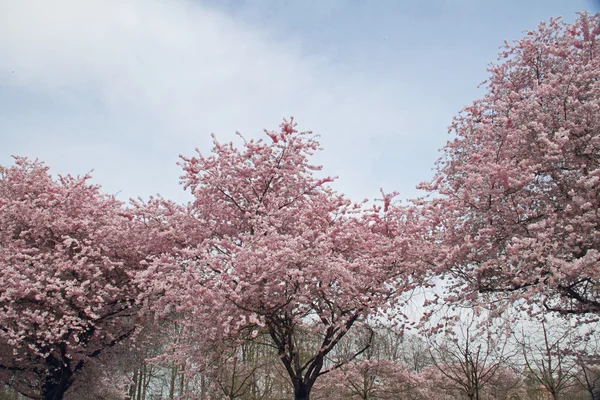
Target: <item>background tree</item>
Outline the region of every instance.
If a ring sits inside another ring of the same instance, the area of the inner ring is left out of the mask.
[[[514,44],[507,44],[500,54],[500,63],[491,66],[486,96],[464,109],[455,119],[449,130],[457,137],[446,145],[434,179],[422,187],[437,195],[431,204],[433,228],[439,233],[438,271],[454,284],[448,293],[451,300],[474,300],[478,292],[488,294],[484,299],[491,301],[504,297],[526,299],[521,304],[539,303],[548,311],[572,314],[597,316],[600,311],[600,109],[600,16],[582,13],[572,25],[553,18]]]
[[[429,343],[429,348],[432,364],[444,378],[469,400],[479,400],[484,398],[484,389],[493,382],[496,375],[506,366],[513,355],[508,346],[508,338],[502,334],[503,331],[496,326],[491,325],[491,322],[477,316],[472,310],[462,310],[460,314],[449,317],[458,321],[450,324],[446,323],[444,328],[440,330],[435,326],[428,335]],[[445,318],[442,318],[440,324],[444,323]],[[478,322],[487,324],[478,326]]]
[[[527,398],[527,392],[522,377],[514,371],[514,362],[502,363],[491,379],[488,380],[484,388],[484,398],[488,400],[533,400]]]
[[[577,345],[573,341],[574,332],[571,327],[567,327],[549,324],[542,319],[538,324],[539,329],[537,333],[531,329],[526,334],[522,332],[520,342],[526,370],[530,378],[549,393],[553,400],[559,400],[567,390],[576,384],[577,360],[572,354]]]
[[[419,374],[411,370],[401,362],[394,362],[382,359],[361,358],[348,363],[325,377],[319,384],[316,397],[322,399],[360,399],[364,400],[391,399],[419,400],[423,399],[420,390],[423,383]]]
[[[380,399],[392,399],[419,400],[423,399],[420,388],[424,385],[419,372],[403,362],[405,358],[412,361],[411,353],[404,354],[403,331],[390,326],[378,326],[374,328],[366,326],[349,333],[333,352],[338,353],[344,353],[351,356],[361,349],[369,342],[370,346],[356,358],[325,376],[315,388],[315,399],[345,399],[349,398],[369,400]],[[344,358],[343,354],[336,354],[336,358]]]
[[[591,352],[589,348],[584,352],[576,355],[577,361],[578,372],[575,376],[575,378],[580,385],[589,395],[589,400],[600,400],[600,355],[597,346],[598,345],[597,338],[595,338],[595,351]]]

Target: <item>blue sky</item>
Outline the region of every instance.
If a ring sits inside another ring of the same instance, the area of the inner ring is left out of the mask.
[[[438,150],[449,139],[447,128],[457,111],[485,93],[477,85],[487,78],[486,66],[494,60],[504,40],[515,40],[553,15],[572,21],[579,10],[600,11],[598,3],[590,0],[530,0],[512,1],[450,0],[428,1],[254,0],[197,1],[187,0],[60,1],[0,0],[0,165],[11,164],[11,153],[45,160],[54,173],[83,174],[93,169],[94,181],[123,199],[157,193],[179,201],[190,199],[177,184],[181,169],[176,165],[178,154],[191,155],[196,147],[208,154],[212,131],[223,141],[233,139],[236,129],[248,138],[261,136],[263,128],[276,129],[283,117],[294,115],[302,128],[319,132],[324,151],[315,158],[327,174],[340,176],[334,187],[356,200],[377,197],[380,186],[387,191],[398,190],[404,199],[419,195],[414,185],[431,177],[431,169],[439,154]]]

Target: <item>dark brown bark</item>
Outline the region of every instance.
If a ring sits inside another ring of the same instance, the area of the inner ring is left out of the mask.
[[[48,374],[45,378],[42,388],[42,400],[61,400],[74,381],[73,372],[69,362],[61,359],[57,359],[54,355],[50,354],[46,359],[46,363]]]
[[[294,383],[294,400],[309,400],[310,398],[310,390],[312,389],[312,385],[310,385],[310,387],[303,382],[299,381],[298,381]]]

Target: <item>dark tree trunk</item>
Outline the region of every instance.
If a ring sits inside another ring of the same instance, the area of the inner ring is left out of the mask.
[[[310,393],[311,387],[310,387],[306,384],[303,382],[296,381],[294,384],[294,400],[309,400],[310,398]]]
[[[43,400],[61,400],[64,396],[67,391],[73,383],[73,377],[71,371],[66,369],[61,369],[46,378],[42,387]]]
[[[287,371],[292,382],[294,390],[294,400],[309,400],[312,387],[319,376],[322,375],[321,371],[323,366],[325,357],[345,335],[359,317],[359,312],[351,315],[343,327],[328,326],[325,332],[323,341],[319,351],[302,366],[299,353],[295,346],[294,332],[294,325],[289,321],[293,321],[293,317],[271,317],[269,324],[269,333],[278,350],[280,359]],[[366,350],[370,346],[370,342],[365,348],[354,355],[354,357]]]
[[[46,359],[46,365],[48,370],[48,374],[46,377],[42,386],[42,396],[43,400],[61,400],[74,381],[72,371],[69,362],[64,362],[56,358],[52,355],[49,355]]]

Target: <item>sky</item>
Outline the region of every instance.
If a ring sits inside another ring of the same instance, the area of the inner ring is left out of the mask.
[[[406,199],[421,195],[414,186],[430,178],[440,149],[450,137],[447,129],[455,114],[485,93],[482,83],[504,40],[513,41],[552,16],[561,16],[567,21],[575,20],[577,11],[600,12],[600,2],[589,0],[395,0],[209,0],[18,0],[0,0],[0,165],[12,165],[12,154],[46,161],[53,174],[84,174],[92,170],[93,181],[123,200],[157,194],[180,202],[192,199],[179,184],[178,154],[191,156],[197,147],[204,155],[211,151],[211,132],[221,141],[235,140],[237,130],[247,139],[264,137],[263,129],[276,130],[284,117],[294,116],[300,129],[319,133],[323,151],[314,156],[314,163],[323,165],[323,175],[339,176],[332,186],[355,200],[378,197],[380,188]]]

